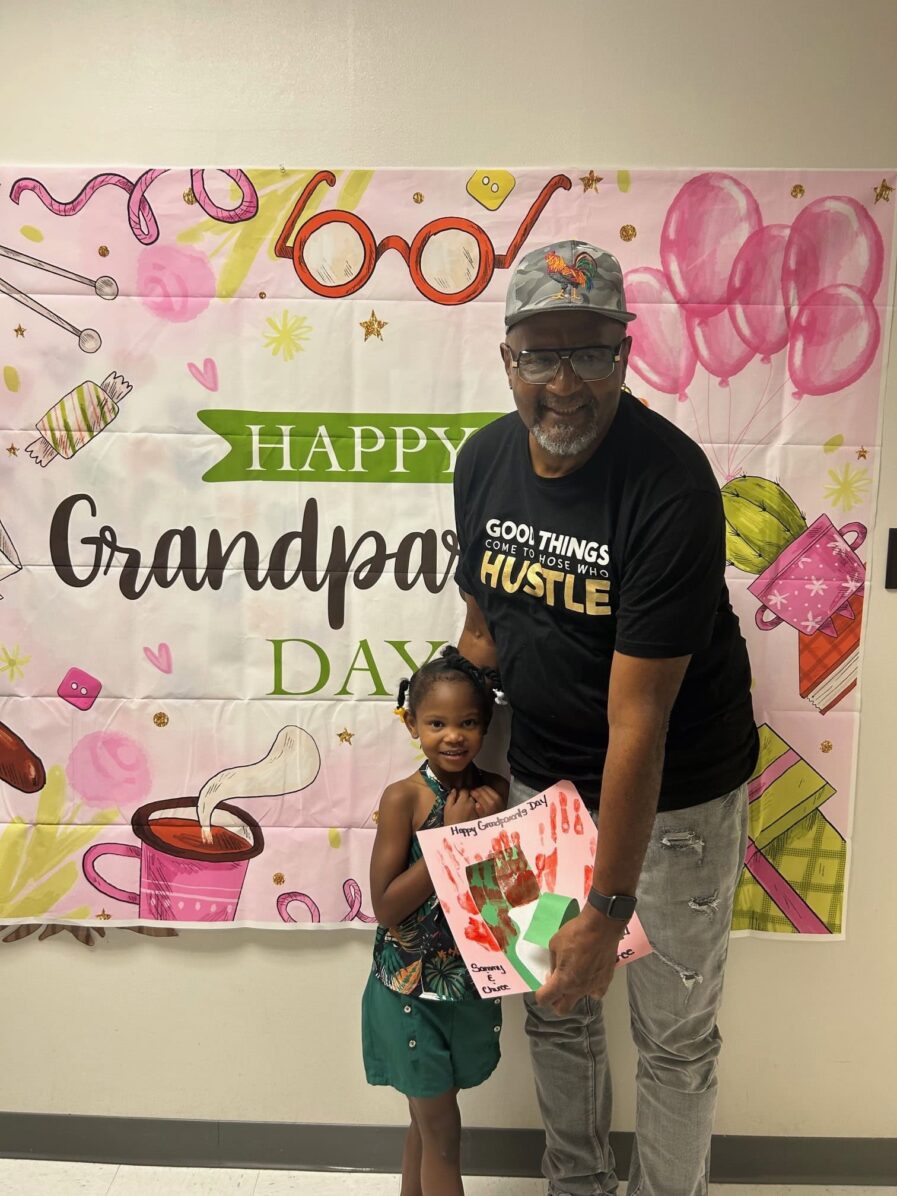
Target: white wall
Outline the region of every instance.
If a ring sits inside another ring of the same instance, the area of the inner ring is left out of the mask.
[[[551,0],[417,0],[291,0],[0,0],[0,161],[23,163],[348,166],[549,165],[570,162],[617,166],[895,167],[897,6],[892,0]],[[369,939],[358,934],[197,933],[158,943],[119,931],[92,954],[69,939],[0,947],[0,1109],[271,1120],[386,1123],[403,1119],[400,1099],[364,1086],[359,1058],[358,1001],[369,959]],[[867,616],[863,711],[848,934],[846,943],[734,942],[722,1028],[726,1034],[718,1131],[735,1134],[890,1136],[895,1124],[897,958],[894,951],[897,740],[892,723],[897,597],[882,590],[887,524],[897,524],[897,368],[891,363],[876,548]],[[498,1078],[466,1100],[471,1125],[538,1124],[520,1020],[511,1015],[505,1037],[505,1062]],[[609,1024],[619,1085],[616,1126],[632,1128],[633,1088],[622,984],[609,999]]]

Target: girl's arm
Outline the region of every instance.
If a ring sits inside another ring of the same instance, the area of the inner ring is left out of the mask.
[[[408,858],[413,831],[414,791],[410,786],[400,783],[388,786],[381,798],[376,836],[371,859],[370,876],[370,892],[372,908],[379,924],[386,926],[396,926],[421,906],[435,891],[423,858],[407,868]]]

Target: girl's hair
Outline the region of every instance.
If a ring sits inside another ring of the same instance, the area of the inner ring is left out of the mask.
[[[454,645],[446,645],[437,657],[421,667],[409,678],[401,679],[397,697],[397,709],[406,709],[413,715],[421,701],[436,682],[467,680],[473,687],[482,705],[483,713],[488,721],[491,715],[494,704],[504,704],[504,697],[498,672],[491,668],[479,668],[462,655]]]

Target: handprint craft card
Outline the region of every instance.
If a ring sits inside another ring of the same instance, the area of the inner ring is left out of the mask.
[[[578,914],[591,885],[598,832],[574,786],[563,781],[511,809],[474,821],[419,832],[419,840],[440,902],[466,965],[482,997],[501,997],[537,990],[550,973],[549,939],[565,922]],[[628,925],[618,950],[618,967],[650,953],[651,948],[636,915]]]

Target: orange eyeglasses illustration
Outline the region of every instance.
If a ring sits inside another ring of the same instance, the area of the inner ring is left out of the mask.
[[[303,190],[276,243],[275,255],[292,261],[297,276],[308,290],[324,298],[343,298],[360,290],[370,279],[381,256],[390,249],[396,250],[407,263],[413,284],[426,299],[442,305],[459,305],[477,298],[488,285],[496,269],[509,268],[550,200],[557,190],[571,190],[571,178],[558,173],[545,184],[522,221],[506,252],[498,255],[487,233],[478,224],[459,216],[437,218],[422,226],[410,244],[401,236],[390,235],[377,242],[369,225],[355,213],[339,209],[314,214],[300,228],[291,247],[287,244],[308,202],[322,182],[333,188],[337,179],[331,171],[318,171]],[[322,231],[330,228],[330,237]]]

